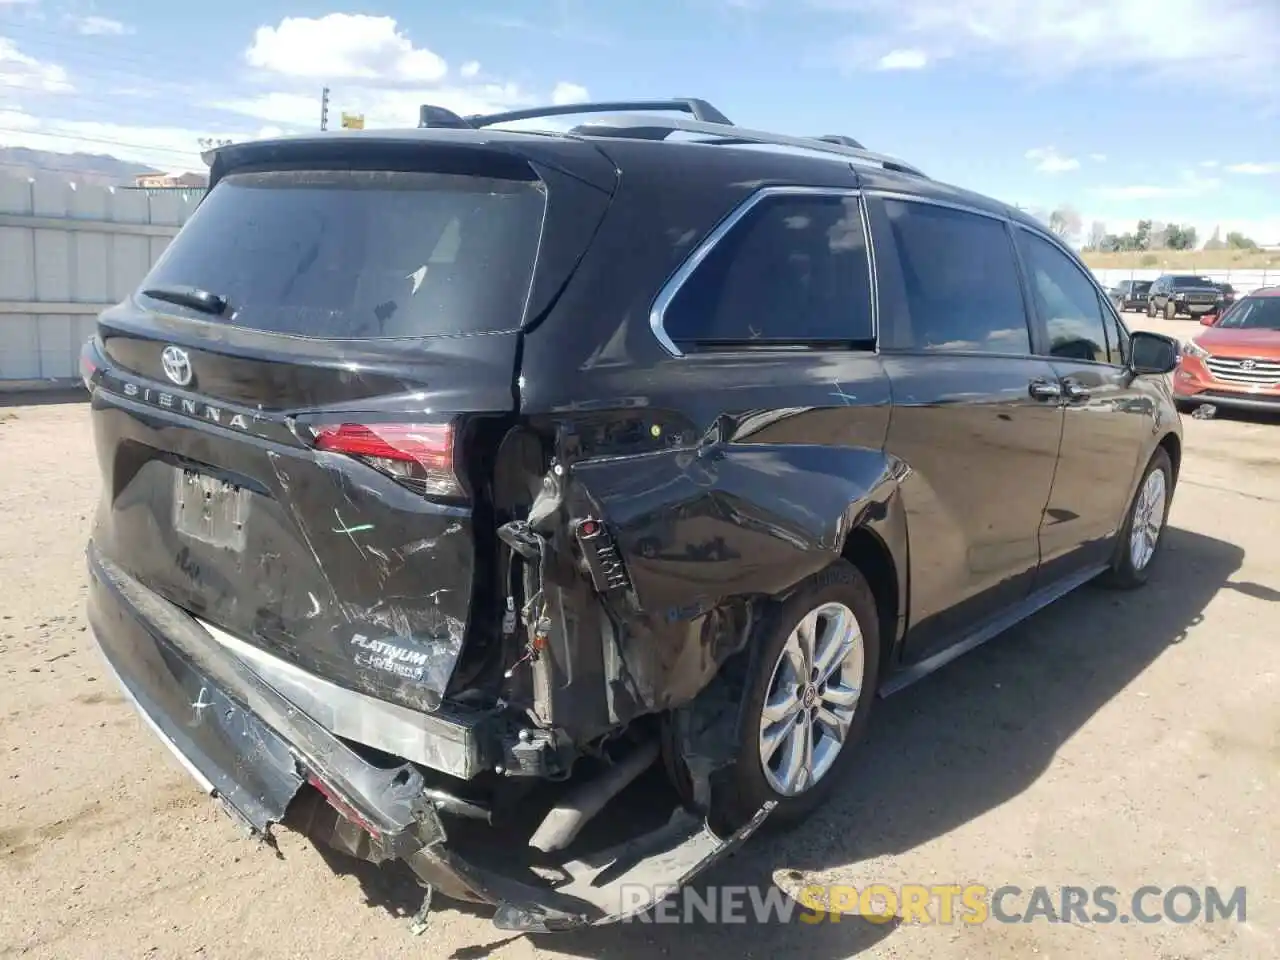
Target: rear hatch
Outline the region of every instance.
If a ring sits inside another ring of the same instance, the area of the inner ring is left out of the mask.
[[[103,314],[85,353],[103,494],[92,537],[98,550],[145,586],[230,635],[347,687],[418,709],[436,709],[452,682],[462,651],[487,644],[499,631],[500,563],[488,488],[492,452],[514,414],[522,328],[550,306],[589,242],[613,189],[614,169],[588,143],[524,136],[435,130],[413,136],[314,138],[238,146],[222,152],[213,165],[209,194],[130,299]]]

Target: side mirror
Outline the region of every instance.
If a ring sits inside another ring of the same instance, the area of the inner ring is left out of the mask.
[[[1172,372],[1178,365],[1180,350],[1178,341],[1171,337],[1147,331],[1133,331],[1130,335],[1130,369],[1135,375],[1156,374],[1166,374]]]

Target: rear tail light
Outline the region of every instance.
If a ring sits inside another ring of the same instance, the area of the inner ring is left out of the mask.
[[[79,374],[86,389],[92,391],[94,383],[94,378],[99,369],[93,357],[94,351],[93,341],[91,339],[83,345],[79,359]]]
[[[309,774],[307,778],[309,784],[319,791],[325,798],[329,805],[334,808],[340,816],[364,830],[376,839],[381,837],[380,831],[349,804],[342,799],[336,791],[314,774]]]
[[[454,466],[454,429],[452,424],[372,423],[354,423],[347,422],[312,427],[312,442],[316,449],[352,456],[424,495],[454,498],[464,494]]]

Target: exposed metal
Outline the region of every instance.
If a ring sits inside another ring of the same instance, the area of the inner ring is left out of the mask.
[[[655,762],[659,753],[659,741],[652,739],[641,745],[598,777],[578,784],[549,811],[530,839],[529,845],[545,853],[563,849],[569,845],[585,825],[603,809],[605,805]]]

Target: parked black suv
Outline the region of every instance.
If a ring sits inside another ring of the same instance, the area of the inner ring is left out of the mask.
[[[1152,281],[1145,281],[1125,280],[1121,281],[1111,288],[1110,295],[1113,303],[1118,311],[1122,312],[1133,309],[1146,309],[1148,301],[1148,293],[1152,285]]]
[[[769,819],[794,822],[837,788],[876,697],[897,690],[1091,579],[1136,587],[1148,578],[1178,474],[1182,431],[1166,375],[1177,361],[1172,338],[1127,331],[1089,270],[1036,220],[837,137],[799,139],[737,128],[702,101],[585,105],[466,119],[427,107],[422,130],[317,134],[221,147],[211,155],[211,190],[132,297],[104,313],[82,357],[104,490],[88,550],[91,629],[130,698],[199,782],[257,835],[281,821],[372,862],[403,859],[432,892],[496,905],[495,923],[517,930],[561,929],[641,910],[622,891],[682,884]],[[553,134],[493,130],[498,121],[625,109],[640,111]],[[622,813],[643,771],[671,790],[670,806]]]
[[[1147,297],[1147,313],[1150,318],[1162,313],[1166,319],[1173,320],[1179,315],[1186,315],[1195,318],[1215,310],[1223,293],[1214,281],[1198,275],[1163,275],[1152,284]]]

